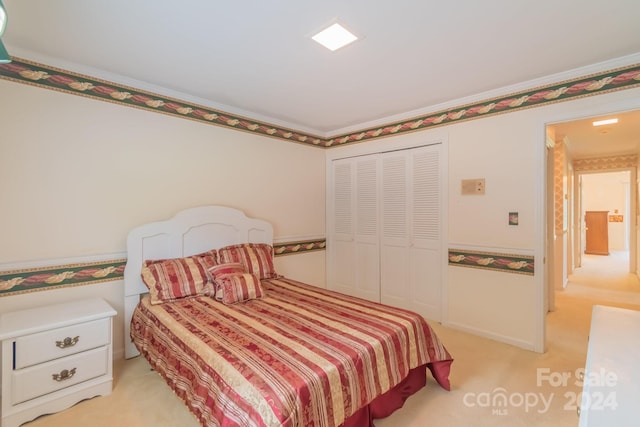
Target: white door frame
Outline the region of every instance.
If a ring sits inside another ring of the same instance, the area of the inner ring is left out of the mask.
[[[576,108],[569,112],[550,114],[541,121],[538,130],[538,139],[539,143],[536,152],[536,167],[539,172],[537,176],[536,217],[536,223],[540,231],[536,236],[536,248],[535,252],[536,264],[541,263],[542,269],[536,268],[535,278],[537,314],[534,351],[543,353],[546,349],[546,325],[547,309],[549,305],[549,289],[554,287],[549,282],[553,276],[549,261],[554,255],[551,244],[547,245],[547,226],[553,226],[547,216],[548,209],[552,208],[547,204],[549,188],[547,180],[546,141],[546,127],[552,124],[566,121],[579,120],[588,117],[640,109],[640,97],[607,103],[605,102],[595,105],[591,105],[584,108]],[[637,221],[636,203],[637,193],[637,172],[633,170],[631,175],[632,209],[630,221],[635,225]],[[630,257],[633,257],[632,264],[637,274],[637,232],[632,228],[630,235]]]

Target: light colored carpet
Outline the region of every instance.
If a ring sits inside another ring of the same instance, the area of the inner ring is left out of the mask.
[[[614,253],[609,256],[584,256],[583,266],[574,272],[566,289],[556,293],[557,311],[548,314],[547,331],[548,350],[543,355],[436,325],[435,329],[455,359],[451,373],[452,390],[448,392],[442,389],[430,378],[427,387],[408,399],[403,408],[386,419],[375,421],[376,427],[472,426],[476,427],[559,426],[578,426],[575,398],[581,390],[575,375],[577,369],[584,368],[592,306],[596,304],[616,306],[640,310],[640,283],[637,276],[627,273],[626,253]],[[30,427],[112,427],[116,426],[149,427],[199,427],[198,423],[185,406],[170,390],[143,358],[116,362],[114,390],[111,395],[87,400],[59,413],[42,417],[26,425]],[[507,406],[493,405],[490,399],[502,393],[508,399]],[[541,379],[545,375],[552,380],[565,376],[567,381],[552,381]]]

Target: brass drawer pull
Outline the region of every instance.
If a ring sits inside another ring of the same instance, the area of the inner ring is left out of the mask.
[[[67,337],[61,341],[56,341],[56,346],[62,349],[73,346],[79,341],[79,336],[77,336],[73,338]]]
[[[52,378],[56,381],[60,382],[71,378],[75,375],[76,371],[76,368],[72,368],[71,370],[67,370],[67,369],[63,370],[58,374],[52,374]]]

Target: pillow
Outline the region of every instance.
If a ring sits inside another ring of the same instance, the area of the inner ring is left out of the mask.
[[[212,266],[218,264],[218,257],[216,248],[211,250],[201,253],[189,256],[188,258],[197,258],[202,261],[208,266]],[[144,267],[152,264],[170,260],[172,260],[167,258],[167,259],[144,260]],[[178,258],[171,258],[176,259]]]
[[[258,299],[264,297],[265,293],[261,286],[260,279],[255,274],[245,273],[234,273],[230,274],[224,275],[219,279],[222,291],[222,296],[220,300],[225,304],[230,305],[248,301],[254,299]]]
[[[273,248],[270,244],[244,243],[246,244],[231,245],[218,249],[218,258],[220,263],[241,263],[246,268],[247,272],[257,275],[260,280],[279,277],[275,270],[273,260]]]
[[[215,290],[213,284],[209,279],[207,269],[216,264],[215,251],[210,251],[205,253],[183,258],[152,260],[145,261],[141,272],[142,280],[149,289],[151,304],[158,304],[173,301],[183,298],[204,295],[214,296]]]
[[[247,273],[245,267],[240,263],[225,263],[209,267],[207,271],[209,276],[210,281],[213,282],[215,298],[218,300],[222,300],[223,295],[224,291],[222,285],[221,279],[225,276],[230,274]]]
[[[238,273],[246,273],[247,271],[243,265],[243,264],[235,262],[230,263],[223,263],[208,267],[209,278],[214,281],[224,275]]]

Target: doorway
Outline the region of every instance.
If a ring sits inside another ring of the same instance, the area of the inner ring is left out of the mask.
[[[630,250],[631,219],[631,170],[596,173],[580,173],[578,176],[580,192],[579,193],[582,218],[579,223],[581,227],[580,238],[576,243],[581,254],[608,256],[614,253],[618,261],[626,260],[626,272],[632,272],[629,254]],[[581,255],[580,259],[582,262],[574,267],[581,267],[586,257]],[[621,265],[619,262],[612,265]]]
[[[542,313],[546,323],[546,312],[557,310],[556,297],[560,303],[559,311],[567,307],[568,298],[577,290],[593,293],[590,298],[603,304],[608,304],[608,298],[600,299],[605,294],[591,288],[576,285],[577,281],[583,282],[586,274],[593,275],[594,281],[609,272],[612,265],[623,266],[620,276],[625,277],[636,287],[639,282],[637,268],[638,241],[636,224],[638,199],[637,178],[638,159],[640,151],[640,110],[636,110],[547,125],[546,130],[547,143],[546,214],[547,231],[546,236],[545,294],[543,300],[546,310]],[[609,214],[621,216],[612,218],[611,229],[617,228],[614,247],[615,263],[595,262],[613,260],[613,257],[585,254],[584,215],[587,208],[593,210],[605,210],[609,221]],[[602,176],[613,178],[624,195],[614,203],[608,201],[605,207],[597,204],[593,194],[608,195],[610,182],[601,183],[599,190],[587,189],[586,198],[583,193],[583,186]],[[592,122],[598,119],[619,117],[619,124],[600,128],[595,127]],[[611,282],[610,277],[598,283]]]
[[[637,142],[640,135],[640,110],[636,110],[548,125],[546,130],[548,151],[547,172],[547,252],[549,261],[547,276],[547,291],[549,312],[554,310],[554,292],[565,288],[570,274],[581,266],[585,248],[584,211],[607,211],[608,229],[613,232],[613,247],[628,253],[628,272],[637,273],[637,257],[636,214],[637,186],[636,179],[639,148]],[[619,123],[596,127],[593,122],[605,118],[617,118]]]

